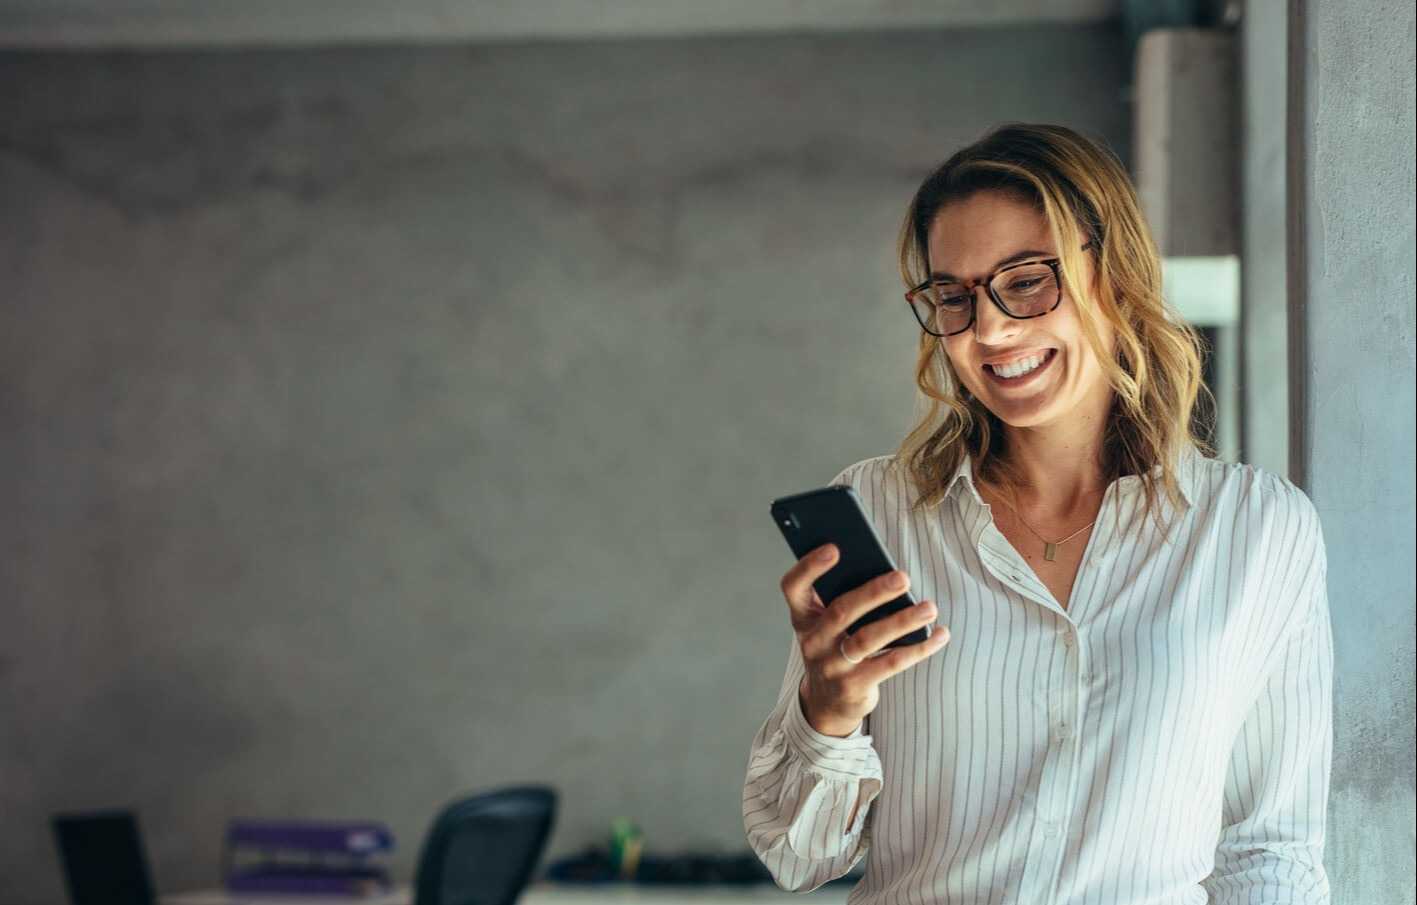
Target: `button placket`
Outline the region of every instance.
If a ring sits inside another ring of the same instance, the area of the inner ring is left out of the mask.
[[[1044,761],[1037,798],[1032,804],[1034,815],[1033,843],[1035,856],[1031,854],[1026,863],[1022,888],[1031,889],[1034,894],[1029,901],[1052,902],[1056,891],[1057,876],[1066,812],[1067,791],[1072,783],[1074,766],[1065,746],[1053,745]],[[1050,714],[1051,727],[1056,724]]]

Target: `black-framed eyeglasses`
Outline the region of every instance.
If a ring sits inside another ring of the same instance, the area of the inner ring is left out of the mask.
[[[1060,262],[1057,257],[1009,264],[978,281],[929,280],[906,292],[905,297],[922,329],[935,336],[949,336],[963,332],[974,324],[976,312],[976,286],[983,282],[991,299],[999,309],[1012,318],[1024,319],[1042,316],[1054,310],[1061,302]],[[1082,245],[1083,252],[1093,247],[1093,241]]]

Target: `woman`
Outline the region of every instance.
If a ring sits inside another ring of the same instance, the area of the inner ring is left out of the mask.
[[[1331,748],[1331,646],[1324,545],[1314,506],[1290,481],[1252,466],[1220,462],[1191,431],[1201,380],[1198,338],[1162,302],[1159,257],[1124,169],[1110,152],[1065,127],[1010,124],[958,152],[925,180],[911,203],[900,238],[901,268],[921,331],[916,374],[931,410],[895,453],[854,463],[834,478],[855,488],[899,568],[824,605],[811,584],[836,561],[830,543],[800,560],[780,582],[794,633],[778,703],[753,740],[744,790],[744,823],[749,842],[783,888],[805,892],[841,875],[869,853],[854,903],[1040,903],[1114,905],[1330,901],[1322,858]],[[890,578],[906,580],[921,604],[846,636],[845,626],[902,591]],[[892,649],[886,643],[936,618],[941,625],[928,642]]]

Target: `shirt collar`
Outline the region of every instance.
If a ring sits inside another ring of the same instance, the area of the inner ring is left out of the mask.
[[[981,506],[985,505],[976,488],[973,478],[972,456],[968,451],[964,451],[959,464],[948,481],[945,490],[944,498],[949,498],[959,486],[966,487],[968,491]]]
[[[1193,444],[1188,443],[1183,446],[1176,469],[1176,477],[1182,495],[1189,507],[1194,507],[1198,497],[1198,461],[1202,456]],[[945,495],[946,499],[954,493],[956,486],[963,485],[981,506],[986,505],[978,493],[973,476],[972,456],[966,451],[946,486]],[[1141,490],[1141,477],[1134,475],[1127,475],[1117,479],[1118,493],[1130,493]],[[1151,474],[1159,476],[1161,472],[1161,465],[1155,465]]]

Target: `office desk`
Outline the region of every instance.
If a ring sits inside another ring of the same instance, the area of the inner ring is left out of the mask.
[[[788,902],[809,902],[815,905],[845,905],[850,887],[842,886],[820,889],[810,894],[788,893],[770,884],[754,886],[704,886],[682,887],[624,884],[613,884],[597,886],[537,883],[525,889],[516,905],[679,905],[686,902],[695,905],[781,905]],[[235,895],[219,890],[214,890],[161,896],[161,905],[412,905],[411,888],[404,887],[386,895],[366,897]]]

